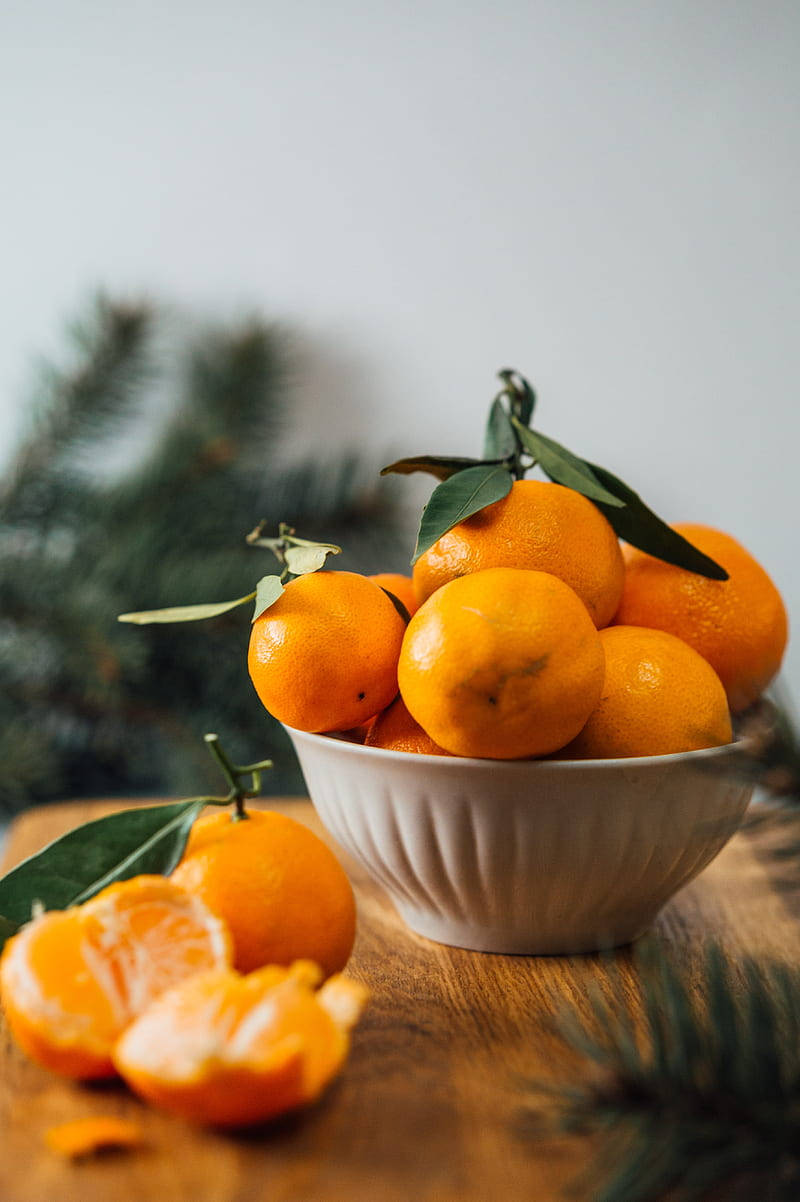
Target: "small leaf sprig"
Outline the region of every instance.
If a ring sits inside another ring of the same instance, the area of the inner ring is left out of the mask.
[[[226,796],[199,796],[164,805],[126,809],[83,824],[59,838],[0,878],[0,946],[39,910],[64,909],[81,904],[112,883],[143,873],[168,875],[181,858],[194,821],[206,806],[234,806],[233,820],[246,819],[245,801],[261,793],[261,772],[272,767],[272,761],[264,760],[248,765],[233,765],[214,733],[204,735],[206,746],[221,768],[230,788]],[[249,788],[243,782],[249,776]]]
[[[550,480],[579,492],[593,502],[606,517],[619,537],[636,547],[667,562],[719,581],[727,579],[727,571],[661,520],[628,485],[606,469],[584,459],[531,427],[537,395],[523,375],[512,369],[502,369],[498,374],[503,386],[490,406],[484,439],[483,454],[481,459],[425,455],[401,459],[383,468],[381,474],[409,474],[420,471],[433,475],[439,482],[423,511],[412,564],[453,526],[508,495],[514,482],[538,465]]]
[[[248,545],[271,550],[282,566],[282,573],[263,576],[253,591],[233,600],[172,607],[154,610],[118,614],[118,622],[140,625],[195,621],[213,618],[254,601],[253,622],[265,612],[281,595],[288,580],[316,571],[324,566],[328,556],[341,553],[341,547],[334,544],[314,542],[297,537],[293,528],[285,523],[280,523],[278,536],[273,539],[264,535],[266,523],[262,521],[245,537]]]

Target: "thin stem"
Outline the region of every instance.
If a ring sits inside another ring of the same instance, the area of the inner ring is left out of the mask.
[[[233,764],[220,744],[218,734],[208,733],[203,737],[211,754],[217,762],[230,786],[230,791],[227,801],[235,804],[233,820],[237,821],[248,818],[244,803],[246,798],[258,794],[261,787],[261,769],[272,766],[271,761],[262,761],[257,764],[241,767]],[[252,789],[248,790],[243,786],[241,778],[246,775],[252,776]]]

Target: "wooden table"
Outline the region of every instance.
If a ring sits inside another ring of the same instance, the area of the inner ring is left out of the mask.
[[[64,1082],[27,1061],[4,1033],[0,1104],[0,1199],[4,1202],[378,1202],[546,1202],[556,1199],[589,1154],[586,1142],[535,1143],[520,1133],[518,1118],[525,1096],[521,1080],[576,1073],[581,1067],[553,1033],[551,1017],[566,997],[582,1006],[588,983],[606,976],[606,966],[596,957],[542,958],[493,956],[439,946],[409,932],[386,897],[355,863],[342,856],[358,894],[359,934],[348,972],[369,986],[373,998],[354,1036],[351,1056],[341,1077],[313,1110],[245,1135],[230,1136],[197,1129],[141,1105],[118,1084],[83,1087]],[[750,838],[738,834],[706,872],[663,911],[653,934],[667,952],[692,970],[704,939],[720,940],[732,961],[749,954],[796,960],[800,947],[800,924],[776,889]],[[135,1152],[67,1164],[45,1149],[43,1133],[51,1125],[88,1114],[133,1116],[146,1130],[147,1147]],[[44,807],[21,816],[12,827],[5,860],[6,868],[73,826],[124,804],[93,802]],[[309,802],[269,802],[278,808],[323,833]],[[628,951],[615,956],[626,990],[635,1001],[635,976]]]

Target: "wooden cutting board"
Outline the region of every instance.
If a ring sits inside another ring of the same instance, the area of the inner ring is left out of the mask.
[[[143,1106],[117,1084],[87,1087],[64,1082],[27,1061],[3,1032],[0,1084],[0,1200],[14,1202],[352,1202],[551,1202],[586,1161],[590,1145],[578,1139],[536,1144],[520,1130],[519,1115],[525,1101],[524,1080],[573,1075],[583,1067],[553,1034],[552,1017],[565,998],[582,1005],[590,981],[608,984],[607,969],[598,957],[539,958],[486,955],[436,945],[408,931],[384,894],[351,859],[341,855],[357,892],[360,931],[348,972],[368,985],[373,999],[355,1033],[351,1055],[342,1075],[313,1110],[244,1135],[225,1135],[195,1128]],[[716,861],[661,914],[653,935],[672,958],[693,969],[704,940],[718,939],[733,962],[748,954],[796,960],[800,949],[800,922],[774,884],[751,839],[738,834]],[[46,1149],[42,1136],[49,1126],[74,1118],[109,1114],[137,1119],[146,1133],[146,1146],[139,1151],[66,1164]],[[74,826],[126,803],[91,802],[48,806],[23,814],[12,826],[5,859],[5,869]],[[293,800],[269,802],[325,836],[309,802]],[[635,1001],[636,981],[628,950],[615,955],[626,993]]]

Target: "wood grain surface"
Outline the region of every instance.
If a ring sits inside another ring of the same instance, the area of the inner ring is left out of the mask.
[[[598,956],[536,958],[487,955],[436,945],[408,931],[381,890],[345,855],[341,856],[357,891],[360,929],[348,972],[369,986],[372,1001],[354,1035],[352,1053],[343,1073],[314,1109],[244,1135],[225,1135],[194,1128],[141,1105],[118,1084],[84,1087],[65,1082],[28,1062],[3,1031],[3,1070],[0,1079],[0,1201],[14,1202],[306,1202],[552,1202],[586,1161],[589,1147],[583,1140],[537,1143],[522,1133],[519,1117],[525,1099],[524,1080],[574,1075],[581,1067],[553,1033],[553,1015],[566,997],[584,1006],[587,986],[594,980],[609,989],[608,967]],[[698,951],[709,937],[721,942],[733,964],[747,954],[796,960],[800,949],[800,922],[774,886],[750,839],[739,834],[704,873],[665,909],[650,937],[697,976]],[[43,1134],[50,1125],[91,1114],[136,1118],[145,1130],[146,1146],[140,1151],[67,1164],[45,1148]],[[44,807],[20,816],[12,827],[5,859],[6,868],[72,827],[124,804],[93,802]],[[636,1006],[636,978],[629,950],[614,955],[619,983]],[[269,802],[324,835],[308,801]]]

